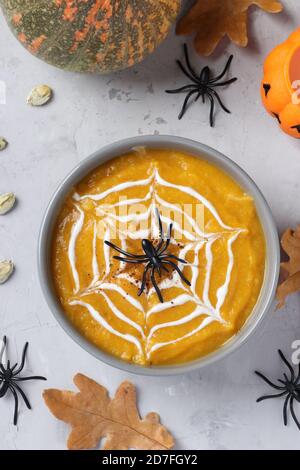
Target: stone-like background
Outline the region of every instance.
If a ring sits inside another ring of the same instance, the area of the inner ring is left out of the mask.
[[[6,105],[0,105],[0,132],[9,142],[8,149],[0,154],[0,192],[14,191],[18,197],[18,204],[15,210],[0,220],[0,257],[13,258],[17,268],[11,281],[0,287],[0,333],[9,335],[11,360],[20,355],[25,340],[30,342],[28,372],[42,373],[48,377],[47,387],[72,388],[72,375],[80,371],[98,380],[113,393],[122,379],[129,379],[138,386],[141,414],[154,410],[160,413],[163,421],[175,435],[178,449],[279,449],[296,449],[300,447],[300,434],[291,420],[287,429],[282,426],[282,403],[274,400],[257,405],[254,399],[270,390],[252,374],[256,367],[276,378],[281,372],[281,366],[276,350],[280,347],[291,357],[291,343],[300,337],[300,296],[294,296],[283,311],[270,312],[261,328],[242,349],[225,360],[209,368],[183,376],[160,379],[132,376],[101,364],[73,342],[56,323],[42,296],[37,275],[36,261],[37,239],[41,219],[50,197],[61,180],[76,164],[103,145],[125,137],[157,133],[178,135],[194,139],[215,147],[241,165],[254,179],[265,195],[274,213],[279,231],[300,222],[299,190],[300,186],[300,141],[293,140],[279,131],[275,122],[266,113],[260,103],[259,88],[264,56],[300,24],[299,0],[285,0],[286,10],[282,15],[268,15],[254,8],[250,24],[251,46],[243,51],[225,42],[210,60],[194,57],[199,66],[207,62],[217,69],[221,68],[230,53],[234,53],[233,71],[239,78],[239,82],[221,93],[233,113],[229,116],[219,110],[215,129],[208,126],[208,106],[194,105],[181,123],[177,118],[182,97],[166,95],[164,90],[186,83],[175,64],[175,59],[180,56],[182,39],[175,38],[173,33],[157,52],[140,65],[130,70],[109,76],[94,76],[65,73],[39,61],[27,53],[14,38],[0,14],[0,78],[7,86]],[[42,384],[37,382],[25,386],[33,406],[31,413],[22,403],[18,428],[12,425],[13,401],[10,396],[0,400],[0,449],[64,449],[68,428],[50,415],[41,398]],[[52,103],[41,109],[26,106],[26,96],[33,86],[43,82],[53,87],[56,96]]]

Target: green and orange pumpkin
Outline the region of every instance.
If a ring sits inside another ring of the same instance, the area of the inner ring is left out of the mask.
[[[277,120],[282,130],[291,136],[300,139],[300,27],[284,42],[273,49],[266,59],[264,66],[264,77],[261,84],[261,94],[263,103],[268,112]]]
[[[107,73],[127,68],[141,61],[149,54],[164,40],[176,18],[180,7],[180,0],[0,0],[0,6],[13,32],[26,49],[41,59],[64,70],[86,72]]]

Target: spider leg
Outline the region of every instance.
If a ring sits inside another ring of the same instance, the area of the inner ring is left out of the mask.
[[[191,91],[187,94],[187,95],[185,99],[180,113],[178,117],[179,120],[181,120],[185,113],[187,109],[189,100],[192,95],[198,92],[198,89]]]
[[[161,265],[161,267],[164,271],[169,273],[169,270],[163,265]]]
[[[23,350],[21,363],[19,367],[13,374],[13,376],[14,376],[20,373],[23,369],[25,364],[26,356],[27,351],[29,344],[27,341],[26,343]]]
[[[202,90],[200,91],[199,92],[195,99],[195,102],[198,101],[199,98],[202,97],[202,101],[203,101],[204,95],[204,91]]]
[[[227,62],[222,72],[209,82],[213,83],[223,78],[230,67],[231,63],[233,59],[233,55],[231,55],[227,61]]]
[[[159,251],[158,252],[159,257],[161,255],[166,251],[169,246],[171,241],[173,228],[173,224],[171,223],[168,230],[167,239],[164,247]]]
[[[195,79],[196,80],[198,81],[199,79],[195,71],[191,65],[188,53],[188,48],[186,44],[184,44],[184,54],[187,67],[189,71]]]
[[[199,80],[197,77],[197,79],[192,75],[190,73],[183,65],[178,59],[176,62],[179,67],[183,73],[185,75],[194,83],[198,85],[199,84]]]
[[[278,352],[283,362],[285,363],[289,370],[291,374],[291,381],[294,382],[295,378],[295,374],[293,369],[289,362],[288,362],[286,358],[280,349],[279,351],[278,349]],[[285,376],[286,378],[286,375]]]
[[[300,425],[299,421],[296,416],[294,408],[294,398],[292,397],[290,401],[290,410],[293,418],[299,430],[300,430]]]
[[[286,384],[289,383],[289,380],[286,374],[284,372],[285,381],[286,379]]]
[[[221,107],[226,113],[231,114],[231,112],[224,104],[221,99],[219,95],[215,90],[211,89],[210,88],[210,93],[212,93],[216,98]]]
[[[31,406],[29,401],[24,392],[21,388],[20,386],[15,383],[13,383],[13,387],[15,387],[20,394],[24,401],[28,409],[31,409]]]
[[[160,241],[156,248],[157,254],[159,255],[164,249],[164,244],[166,243],[166,239],[165,241],[164,239]]]
[[[237,81],[239,79],[236,77],[233,78],[223,82],[217,83],[211,83],[210,81],[210,86],[213,87],[217,87],[229,85]]]
[[[2,363],[0,363],[0,368],[4,374],[6,371]]]
[[[127,252],[123,250],[117,246],[110,242],[105,240],[104,243],[116,251],[117,251],[122,254],[128,257],[133,258],[144,258],[144,255],[135,255],[131,253]]]
[[[194,88],[196,86],[193,84],[189,84],[191,85],[186,85],[176,89],[170,90],[165,90],[166,93],[171,94],[175,94],[187,91]]]
[[[165,302],[163,300],[163,298],[161,292],[156,282],[155,275],[155,269],[153,266],[151,273],[151,281],[154,287],[158,297],[161,303]]]
[[[296,401],[300,403],[300,390],[298,389],[297,391],[297,388],[295,394],[294,392],[294,397]]]
[[[151,263],[147,263],[149,264],[145,267],[143,275],[141,287],[138,292],[138,296],[139,296],[143,293],[145,288],[146,282],[147,273],[151,266]]]
[[[149,260],[148,259],[148,258],[143,257],[142,259],[136,259],[138,260],[132,259],[130,257],[130,259],[118,256],[113,256],[114,259],[124,262],[134,264],[141,264]]]
[[[290,398],[291,398],[290,393],[286,398],[284,403],[283,412],[284,425],[287,426],[288,421],[287,410]]]
[[[178,257],[174,255],[170,254],[166,253],[168,254],[163,255],[161,259],[168,260],[168,258],[170,258],[174,259],[183,264],[187,264],[187,261]]]
[[[173,228],[173,224],[171,223],[169,226],[168,230],[167,239],[168,240],[170,241],[172,237]]]
[[[37,380],[42,380],[46,381],[47,379],[45,377],[41,376],[30,376],[28,377],[14,377],[13,379],[14,383],[15,381],[19,382],[20,381]]]
[[[9,388],[14,397],[15,402],[14,415],[14,425],[17,425],[18,415],[18,397],[16,392],[12,385],[9,385]]]
[[[159,276],[160,278],[161,276],[161,272],[162,268],[161,263],[159,265],[155,266],[156,269]]]
[[[260,397],[255,401],[258,403],[264,400],[269,399],[275,398],[282,397],[289,393],[288,391],[285,391],[279,394],[269,395],[268,395]]]
[[[158,256],[164,248],[164,246],[166,242],[166,240],[162,238],[157,245],[157,246],[154,247],[156,252],[157,257]]]
[[[285,387],[286,385],[286,381],[284,381],[280,379],[278,379],[278,382],[282,383]]]
[[[168,238],[166,241],[165,246],[158,252],[158,256],[159,256],[163,255],[168,248],[170,244],[171,240],[171,238]]]
[[[207,92],[207,95],[209,99],[211,104],[210,109],[210,126],[213,127],[214,125],[214,118],[213,120],[214,114],[214,101],[213,96],[209,93],[211,92]]]
[[[159,236],[162,242],[163,240],[163,227],[161,217],[158,209],[156,206],[155,211],[159,226]]]
[[[273,383],[265,376],[261,373],[257,371],[255,371],[256,376],[257,375],[263,380],[270,386],[275,389],[280,390],[284,390],[285,388],[286,387],[281,387]]]
[[[189,286],[191,286],[191,285],[190,281],[186,278],[177,265],[173,262],[169,260],[167,261],[163,260],[162,263],[171,265],[177,272],[183,281]]]
[[[298,369],[298,373],[297,377],[295,381],[295,382],[297,386],[300,380],[300,361],[299,363]]]

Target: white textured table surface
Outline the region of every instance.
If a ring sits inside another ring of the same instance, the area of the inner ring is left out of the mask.
[[[279,131],[276,124],[266,113],[260,104],[259,89],[263,59],[271,48],[284,39],[300,22],[298,0],[288,0],[285,14],[273,16],[256,10],[252,12],[250,48],[242,50],[227,44],[208,62],[221,69],[230,51],[235,54],[232,71],[239,77],[239,82],[223,92],[222,96],[233,112],[231,116],[218,111],[216,128],[208,127],[208,107],[194,105],[180,123],[177,119],[181,97],[165,95],[164,89],[182,85],[185,81],[175,65],[175,60],[181,53],[181,40],[170,37],[157,52],[140,65],[128,71],[105,77],[64,73],[41,62],[28,54],[13,37],[0,14],[0,78],[7,86],[6,105],[0,105],[0,132],[9,142],[9,147],[0,156],[0,192],[14,191],[18,197],[18,204],[15,210],[0,220],[0,257],[14,259],[17,270],[9,282],[0,287],[0,334],[6,333],[10,339],[10,356],[19,357],[25,340],[30,342],[27,372],[42,373],[48,377],[47,387],[72,389],[72,375],[80,371],[98,380],[113,393],[121,380],[128,379],[138,386],[140,411],[143,415],[150,411],[157,411],[176,438],[176,449],[295,449],[300,448],[300,434],[291,420],[287,429],[282,426],[282,404],[274,400],[257,405],[255,399],[269,390],[252,372],[257,368],[276,378],[282,369],[276,351],[279,346],[291,357],[291,343],[300,337],[300,298],[296,296],[289,300],[285,309],[279,312],[270,312],[263,326],[242,349],[225,360],[204,370],[173,378],[152,378],[132,376],[101,364],[73,342],[56,323],[41,294],[36,267],[36,254],[38,231],[42,216],[50,197],[60,181],[78,162],[107,143],[129,136],[157,133],[167,133],[191,138],[212,146],[229,156],[247,171],[263,191],[274,213],[279,230],[300,223],[300,141],[293,140]],[[25,385],[33,406],[33,411],[28,411],[22,403],[18,427],[12,426],[13,401],[10,396],[0,400],[0,449],[64,449],[68,430],[67,426],[51,417],[41,398],[43,383]],[[26,95],[38,83],[47,83],[55,90],[55,99],[46,107],[39,109],[26,106]],[[197,59],[200,67],[206,59]]]

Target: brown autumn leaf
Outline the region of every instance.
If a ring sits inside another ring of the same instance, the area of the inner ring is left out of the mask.
[[[288,295],[300,291],[300,225],[298,225],[295,231],[289,228],[285,231],[281,239],[281,244],[282,248],[289,258],[290,259],[286,262],[281,263],[281,267],[282,277],[283,282],[278,286],[276,295],[279,302],[277,308],[280,309],[285,305],[285,301]]]
[[[248,43],[247,26],[247,19],[248,9],[251,5],[255,5],[268,12],[273,13],[278,13],[282,11],[283,7],[279,1],[275,0],[197,0],[185,16],[180,19],[177,25],[177,34],[184,35],[196,34],[195,41],[195,47],[198,53],[208,56],[213,52],[222,38],[227,35],[229,39],[239,46],[245,47]]]
[[[80,391],[79,393],[54,389],[44,390],[43,397],[46,404],[55,417],[71,425],[72,429],[68,439],[68,448],[72,450],[96,448],[102,438],[106,438],[103,450],[126,450],[130,449],[145,450],[163,450],[170,449],[175,445],[171,434],[160,422],[159,414],[149,412],[143,420],[139,415],[136,403],[136,388],[129,382],[123,382],[119,387],[113,399],[110,398],[107,389],[85,375],[77,374],[74,378],[74,383]]]

